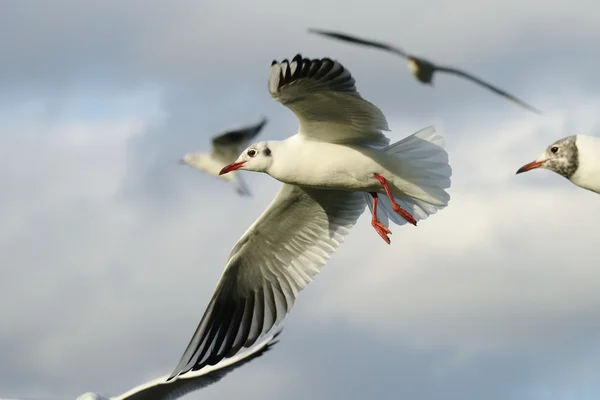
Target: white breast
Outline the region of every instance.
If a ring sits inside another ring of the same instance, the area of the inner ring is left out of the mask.
[[[600,138],[581,135],[576,135],[576,144],[578,149],[579,165],[576,171],[570,179],[575,184],[581,187],[595,192],[600,194]]]
[[[268,172],[274,178],[286,183],[322,188],[369,191],[374,183],[373,172],[385,173],[385,169],[374,161],[373,156],[378,151],[366,147],[327,143],[300,139],[295,136],[283,142],[277,152],[273,165]]]

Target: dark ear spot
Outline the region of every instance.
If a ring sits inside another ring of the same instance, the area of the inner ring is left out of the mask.
[[[267,157],[268,156],[271,154],[271,150],[268,148],[267,147],[264,151],[264,153]]]

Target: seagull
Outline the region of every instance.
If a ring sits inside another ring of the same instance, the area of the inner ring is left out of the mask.
[[[371,225],[386,243],[390,243],[389,219],[397,225],[413,224],[447,206],[450,196],[444,189],[450,187],[451,170],[442,137],[430,126],[391,145],[382,131],[389,130],[386,119],[379,108],[362,98],[349,71],[341,64],[328,58],[309,59],[297,54],[291,61],[272,62],[268,83],[271,96],[291,110],[299,120],[298,133],[282,141],[264,141],[249,146],[234,162],[221,169],[221,175],[237,170],[263,172],[284,183],[279,192],[265,211],[244,234],[231,251],[228,262],[199,325],[171,377],[215,363],[248,346],[279,323],[291,309],[299,292],[317,275],[368,205],[372,212]]]
[[[212,151],[210,154],[204,153],[188,153],[180,160],[180,164],[187,164],[198,170],[202,171],[230,182],[234,185],[236,192],[241,196],[250,196],[251,194],[247,186],[242,177],[237,174],[226,176],[218,175],[223,166],[230,163],[235,160],[241,150],[245,148],[251,140],[257,136],[263,128],[267,122],[267,118],[263,117],[258,123],[227,131],[219,135],[212,138]]]
[[[452,67],[437,65],[423,58],[417,57],[391,45],[377,41],[361,39],[350,35],[312,28],[308,28],[308,32],[362,45],[378,48],[388,51],[405,58],[408,60],[408,67],[411,72],[421,83],[426,84],[433,85],[433,77],[435,72],[442,72],[457,75],[472,81],[539,115],[541,111],[510,94],[466,72]]]
[[[230,372],[255,359],[261,356],[272,348],[278,342],[277,338],[281,332],[280,330],[250,350],[235,357],[226,360],[214,366],[208,366],[201,370],[184,375],[177,379],[166,382],[166,375],[153,380],[138,386],[118,396],[112,397],[107,397],[96,393],[88,392],[81,395],[75,400],[173,400],[182,397],[191,392],[208,386],[219,381]]]
[[[544,152],[534,161],[527,164],[522,167],[516,172],[517,174],[539,168],[544,168],[553,171],[566,178],[574,184],[578,186],[596,193],[600,193],[600,138],[583,135],[572,135],[556,141],[546,148]]]

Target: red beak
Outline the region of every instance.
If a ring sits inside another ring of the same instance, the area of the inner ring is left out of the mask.
[[[543,165],[544,161],[533,161],[521,167],[516,173],[517,174],[529,171],[540,167]]]
[[[242,162],[233,163],[229,164],[222,168],[222,169],[219,173],[219,175],[222,175],[232,171],[234,171],[242,167],[246,162],[247,161],[240,161]]]

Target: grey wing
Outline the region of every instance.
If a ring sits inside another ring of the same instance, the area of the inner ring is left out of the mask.
[[[335,143],[358,143],[378,145],[388,145],[389,139],[381,132],[389,130],[386,118],[378,107],[361,97],[356,89],[354,80],[349,71],[340,63],[329,58],[317,59],[307,59],[298,54],[291,61],[285,60],[281,62],[273,61],[269,77],[268,86],[272,97],[292,111],[299,120],[299,134],[311,139]]]
[[[246,126],[239,129],[231,130],[225,132],[217,136],[213,137],[212,142],[213,149],[211,155],[217,160],[221,161],[226,164],[235,161],[241,152],[248,144],[248,143],[258,135],[264,127],[268,121],[266,117],[264,117],[256,124]]]
[[[541,111],[510,94],[478,78],[473,75],[457,69],[451,67],[437,66],[434,68],[438,71],[456,75],[467,79],[478,84],[515,103],[539,115],[543,113]]]
[[[208,366],[198,371],[190,372],[179,377],[178,379],[167,382],[167,376],[166,375],[133,389],[122,395],[114,398],[111,400],[174,400],[196,390],[206,387],[219,381],[229,373],[238,368],[260,357],[275,346],[278,342],[278,337],[281,333],[280,329],[279,331],[272,335],[250,350],[212,366]]]
[[[312,28],[308,28],[308,32],[313,33],[343,41],[380,49],[394,53],[401,56],[405,58],[409,57],[409,54],[399,48],[386,43],[381,42],[373,40],[362,39],[357,37],[342,33]]]
[[[320,271],[332,252],[338,247],[364,210],[366,203],[361,193],[355,192],[302,188],[294,185],[284,184],[272,203],[242,237],[232,250],[229,260],[205,312],[179,363],[170,378],[188,371],[200,369],[207,365],[214,365],[224,358],[233,356],[243,347],[249,347],[260,337],[280,322],[291,309],[298,294]]]

